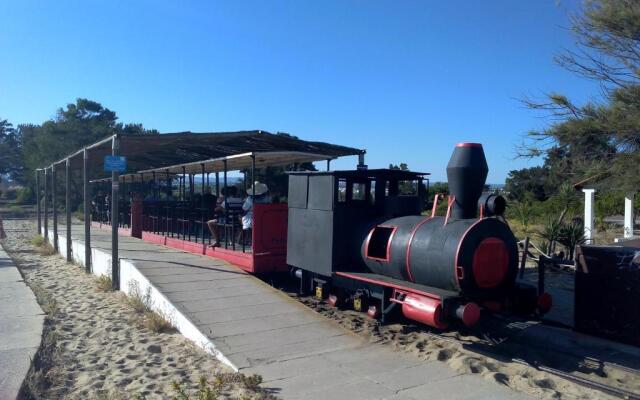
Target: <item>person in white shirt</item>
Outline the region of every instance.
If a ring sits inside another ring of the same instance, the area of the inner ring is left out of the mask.
[[[242,217],[242,227],[244,231],[252,229],[253,217],[253,206],[254,202],[257,204],[267,204],[271,203],[271,198],[268,187],[267,185],[256,181],[253,187],[247,189],[248,196],[242,206],[244,213]],[[255,200],[253,195],[255,189]]]

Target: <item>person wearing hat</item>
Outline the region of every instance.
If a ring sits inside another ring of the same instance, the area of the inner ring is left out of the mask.
[[[242,209],[243,202],[241,198],[237,196],[237,187],[233,186],[225,186],[221,191],[221,195],[217,198],[214,210],[217,218],[207,221],[207,225],[210,231],[213,242],[209,247],[216,247],[220,246],[219,240],[221,228],[226,222],[226,218],[227,210],[232,211],[238,211]]]
[[[242,207],[244,214],[242,217],[242,224],[243,232],[252,229],[253,215],[253,204],[267,204],[271,203],[271,198],[268,187],[266,184],[256,181],[253,186],[246,190],[248,195]]]

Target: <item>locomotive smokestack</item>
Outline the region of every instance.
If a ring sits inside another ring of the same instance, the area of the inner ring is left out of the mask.
[[[488,172],[488,168],[483,149],[481,144],[477,143],[459,143],[456,146],[447,167],[447,175],[450,194],[455,197],[455,202],[452,207],[451,217],[457,219],[468,219],[476,217],[477,204],[478,200],[482,193]]]

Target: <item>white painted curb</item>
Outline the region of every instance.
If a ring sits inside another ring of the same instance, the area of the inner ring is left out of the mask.
[[[223,354],[209,338],[198,329],[196,325],[174,305],[137,269],[133,260],[120,258],[120,290],[130,296],[132,291],[139,290],[138,294],[149,296],[149,307],[169,320],[172,324],[182,335],[226,365],[238,372],[238,368]],[[111,254],[102,250],[91,248],[92,264],[92,273],[97,276],[111,276]],[[84,266],[84,254],[85,248],[84,243],[72,240],[72,258],[78,264]],[[58,233],[58,253],[66,257],[66,237]],[[53,232],[50,228],[48,233],[51,237]],[[44,227],[41,232],[44,236]]]

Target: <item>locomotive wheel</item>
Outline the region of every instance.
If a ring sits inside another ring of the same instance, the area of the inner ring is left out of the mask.
[[[381,314],[380,309],[378,305],[372,304],[374,305],[369,305],[369,306],[367,310],[367,314],[370,318],[374,319],[378,319],[379,318]]]

